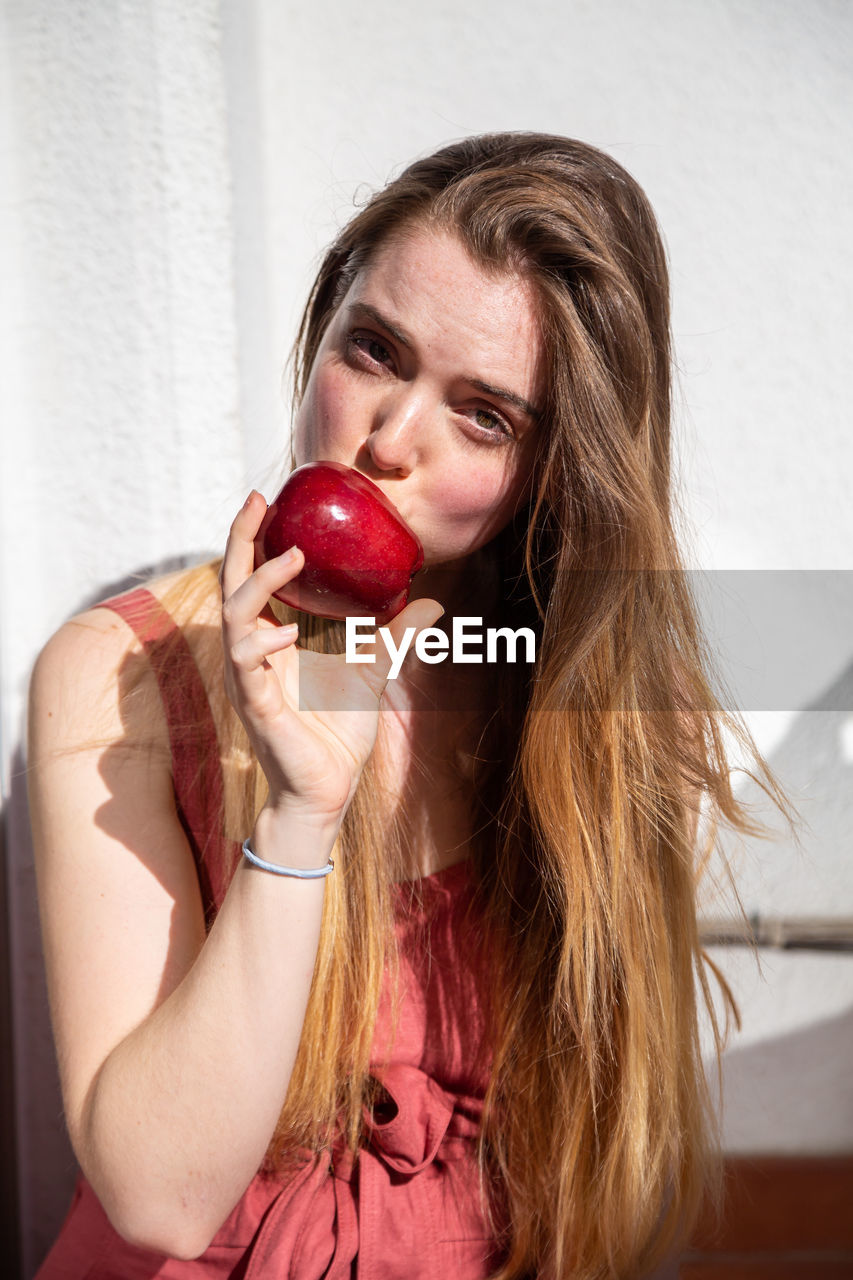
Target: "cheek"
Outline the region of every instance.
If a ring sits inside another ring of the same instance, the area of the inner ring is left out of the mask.
[[[353,426],[354,408],[351,395],[346,394],[344,377],[332,369],[324,368],[312,373],[294,425],[294,453],[297,465],[316,460],[346,460],[340,454],[346,453],[347,443],[344,438],[348,420]]]
[[[505,464],[478,473],[474,468],[462,466],[456,472],[448,468],[443,474],[438,503],[448,521],[462,535],[466,534],[480,542],[493,536],[509,522],[521,499],[527,472],[517,465],[509,467]]]
[[[441,490],[448,512],[460,519],[481,519],[485,514],[492,513],[496,515],[508,502],[506,487],[498,477],[474,475],[462,467],[457,474],[451,474],[449,469],[443,473]]]

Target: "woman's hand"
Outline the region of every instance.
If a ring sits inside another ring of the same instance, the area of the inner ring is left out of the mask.
[[[222,615],[226,690],[245,727],[269,785],[268,809],[296,812],[305,820],[339,824],[376,739],[380,700],[386,684],[391,660],[385,645],[377,643],[374,664],[348,664],[344,656],[315,653],[296,649],[297,626],[269,626],[260,616],[274,592],[297,576],[305,562],[297,547],[254,570],[254,540],[267,509],[262,497],[254,491],[232,524],[220,575],[223,595]],[[444,611],[435,600],[423,599],[411,603],[389,625],[396,643],[408,624],[419,630],[434,624]]]

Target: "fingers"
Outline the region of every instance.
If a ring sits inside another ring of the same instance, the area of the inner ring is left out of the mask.
[[[435,599],[424,597],[412,601],[387,625],[394,637],[406,627],[414,625],[417,633],[435,625],[443,615],[445,611],[443,606]]]
[[[249,674],[265,666],[268,656],[289,648],[298,637],[298,625],[294,623],[262,630],[253,631],[247,634],[232,647],[231,654],[232,660],[244,673]]]
[[[273,593],[295,577],[305,565],[302,553],[295,546],[282,555],[267,561],[256,570],[254,541],[267,509],[262,496],[253,490],[231,527],[220,574],[223,603],[223,621],[226,642],[231,648],[249,631],[254,629],[258,618]]]
[[[266,511],[266,504],[262,496],[253,489],[232,524],[227,542],[220,573],[223,599],[227,599],[251,574],[254,568],[254,539],[257,534]]]
[[[296,577],[304,566],[304,555],[298,548],[293,547],[280,556],[266,562],[253,572],[223,602],[223,621],[229,643],[234,644],[247,629],[254,628],[258,617],[274,592]]]
[[[266,511],[266,505],[261,495],[253,491],[232,524],[220,574],[223,599],[222,612],[222,635],[226,658],[226,687],[235,707],[253,715],[275,714],[282,704],[282,688],[268,666],[268,657],[292,647],[297,635],[297,626],[260,628],[258,619],[273,593],[297,575],[304,566],[304,557],[296,547],[256,568],[254,542]]]
[[[225,671],[225,686],[233,705],[246,723],[245,715],[263,718],[277,715],[285,702],[281,681],[267,661],[273,654],[283,652],[292,646],[299,632],[296,625],[260,627],[255,617],[247,622],[233,612],[233,597],[223,605],[223,644],[226,656]]]

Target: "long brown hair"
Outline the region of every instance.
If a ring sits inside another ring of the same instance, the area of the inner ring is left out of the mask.
[[[752,753],[758,779],[787,813],[785,802],[744,727],[719,704],[677,543],[670,474],[671,368],[668,271],[652,208],[633,178],[609,156],[583,143],[555,136],[517,133],[472,137],[413,164],[357,212],[324,258],[303,317],[293,363],[297,400],[304,391],[319,344],[348,286],[390,235],[411,223],[453,232],[485,270],[520,272],[537,290],[546,345],[547,397],[529,502],[491,547],[504,581],[501,622],[535,626],[538,638],[535,674],[507,666],[498,712],[484,729],[475,782],[479,819],[473,859],[492,960],[493,1067],[480,1142],[484,1184],[497,1182],[506,1213],[504,1280],[534,1274],[588,1278],[633,1275],[660,1257],[695,1217],[713,1161],[713,1117],[699,1047],[697,989],[715,1020],[696,919],[698,806],[744,833],[756,830],[732,791],[722,732],[731,731]],[[371,1035],[390,938],[385,828],[368,772],[342,831],[350,873],[328,892],[324,933],[302,1043],[272,1155],[324,1142],[342,1108],[354,1143],[368,1083]],[[311,622],[301,642],[326,644],[325,626]]]

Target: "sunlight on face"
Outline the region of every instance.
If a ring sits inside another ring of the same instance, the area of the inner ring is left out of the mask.
[[[360,469],[382,488],[423,541],[427,565],[462,559],[481,547],[507,523],[520,501],[531,470],[544,390],[544,357],[537,302],[533,286],[516,273],[491,274],[475,262],[455,235],[418,226],[392,236],[352,283],[320,344],[296,423],[294,441],[296,461],[335,460]]]

